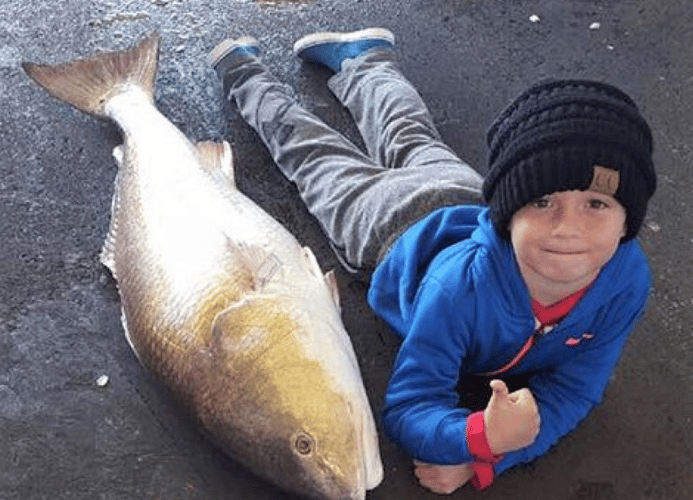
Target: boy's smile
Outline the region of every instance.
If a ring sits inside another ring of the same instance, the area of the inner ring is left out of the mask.
[[[513,247],[520,271],[533,299],[547,306],[589,285],[617,250],[620,240],[625,234],[626,210],[613,196],[591,191],[564,191],[550,194],[524,206],[513,215],[509,227]]]

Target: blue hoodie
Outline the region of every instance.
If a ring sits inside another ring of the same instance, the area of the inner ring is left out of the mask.
[[[480,374],[498,369],[514,357],[535,330],[536,324],[528,291],[519,271],[510,242],[501,238],[493,228],[487,208],[476,206],[457,206],[439,209],[407,230],[397,241],[373,274],[368,296],[370,306],[403,339],[386,393],[383,420],[385,432],[416,458],[428,463],[459,464],[475,461],[467,446],[466,427],[470,410],[458,407],[457,385],[469,374]],[[601,400],[610,376],[630,332],[643,313],[650,288],[650,273],[646,258],[637,242],[633,240],[622,244],[572,311],[549,332],[541,336],[520,363],[503,375],[530,373],[529,388],[538,404],[541,420],[541,431],[532,446],[508,453],[495,467],[496,473],[545,453],[558,439],[572,430]]]

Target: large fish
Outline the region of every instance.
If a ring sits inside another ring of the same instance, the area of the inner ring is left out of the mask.
[[[118,282],[126,337],[142,363],[165,383],[211,437],[229,455],[261,477],[302,496],[323,500],[364,499],[366,490],[377,486],[383,477],[375,425],[351,343],[341,321],[334,274],[323,275],[311,250],[301,244],[284,228],[234,187],[231,152],[228,143],[192,143],[155,108],[153,95],[160,39],[154,34],[129,51],[102,54],[56,66],[24,63],[25,72],[52,95],[83,111],[114,120],[120,127],[125,142],[113,151],[118,164],[110,227],[100,258]]]

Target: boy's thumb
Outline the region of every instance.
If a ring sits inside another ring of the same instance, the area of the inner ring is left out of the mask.
[[[491,397],[492,400],[496,398],[507,398],[509,394],[509,390],[507,386],[503,380],[493,379],[490,383],[493,393]]]

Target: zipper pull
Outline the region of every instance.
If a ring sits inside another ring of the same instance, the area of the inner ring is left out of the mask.
[[[544,336],[554,329],[556,326],[555,324],[551,325],[542,326],[541,322],[535,317],[535,329],[533,335],[536,338]]]

